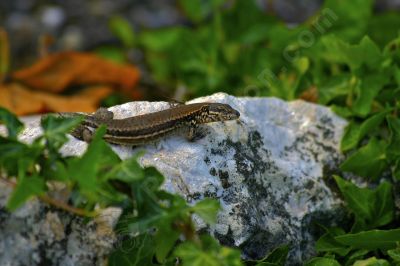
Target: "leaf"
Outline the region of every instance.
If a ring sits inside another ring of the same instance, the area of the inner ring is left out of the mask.
[[[354,122],[350,122],[346,127],[344,135],[341,140],[341,151],[344,152],[349,150],[357,146],[357,145],[361,139],[361,126],[358,124]]]
[[[334,62],[347,64],[351,69],[353,71],[358,70],[363,65],[367,66],[371,69],[379,69],[380,66],[383,60],[382,54],[378,46],[367,36],[363,37],[359,44],[352,45],[333,35],[327,35],[329,36],[324,36],[321,40],[325,48],[325,52],[323,57],[330,62]]]
[[[361,82],[359,87],[358,96],[354,103],[352,107],[353,112],[359,116],[364,117],[369,114],[371,110],[372,104],[375,98],[382,89],[384,85],[388,82],[389,76],[388,72],[382,72],[380,73],[367,75],[361,79]]]
[[[285,245],[278,247],[273,250],[264,258],[260,260],[256,261],[258,263],[254,265],[256,266],[265,266],[269,265],[282,266],[286,264],[287,257],[289,252],[289,247],[288,245]]]
[[[371,251],[363,249],[359,249],[355,251],[349,256],[348,257],[346,264],[347,265],[352,265],[356,260],[364,258],[364,257]]]
[[[158,262],[163,262],[174,246],[180,235],[180,231],[173,230],[172,225],[173,219],[170,219],[173,217],[164,217],[163,219],[159,221],[157,228],[157,232],[155,236],[155,246],[156,250],[155,254]]]
[[[33,167],[35,161],[43,149],[43,147],[34,143],[30,146],[20,142],[15,139],[5,138],[0,135],[0,167],[6,170],[8,176],[14,176],[18,175],[18,171],[23,172]]]
[[[372,116],[364,121],[361,125],[357,143],[365,136],[369,133],[373,131],[380,126],[380,125],[384,120],[386,116],[391,110],[386,110]]]
[[[119,16],[115,16],[110,19],[109,23],[109,27],[112,33],[122,41],[125,46],[126,47],[130,48],[134,46],[135,42],[134,30],[133,29],[130,23],[125,19]]]
[[[66,166],[63,162],[61,162],[60,158],[56,158],[59,160],[52,160],[54,161],[47,160],[45,164],[41,173],[46,180],[55,180],[63,182],[68,182],[70,177],[69,178],[68,172]]]
[[[352,112],[347,107],[343,107],[336,105],[331,105],[331,107],[332,111],[340,116],[341,116],[345,118],[349,118],[353,116]]]
[[[181,37],[183,29],[178,27],[173,27],[175,28],[160,29],[153,31],[146,31],[140,34],[139,38],[140,44],[150,51],[157,52],[165,51],[171,48],[176,45]]]
[[[400,249],[398,246],[396,249],[392,249],[387,251],[388,255],[396,262],[400,262]]]
[[[350,123],[346,129],[345,135],[343,137],[341,141],[341,150],[344,152],[356,147],[358,145],[359,141],[363,139],[367,134],[374,131],[384,120],[389,111],[387,110],[376,114],[367,119],[359,126],[354,123]]]
[[[127,58],[126,53],[121,47],[118,47],[110,45],[104,45],[106,46],[102,46],[95,49],[96,54],[100,56],[101,57],[116,63],[123,64],[127,62]]]
[[[387,250],[396,248],[397,244],[400,240],[400,229],[394,229],[390,230],[375,230],[365,231],[353,234],[347,234],[335,237],[336,240],[343,244],[350,246],[354,248],[372,250],[380,249],[383,250]]]
[[[340,166],[341,170],[351,172],[366,178],[370,178],[374,179],[378,177],[381,173],[387,166],[386,157],[386,145],[384,141],[379,141],[375,138],[371,138],[367,144],[359,149],[345,160]]]
[[[10,63],[10,57],[9,59],[10,53],[9,44],[7,32],[4,29],[0,29],[0,84],[3,82],[8,72]]]
[[[39,195],[45,192],[45,183],[42,177],[36,176],[21,176],[18,181],[17,185],[11,195],[7,203],[7,208],[11,211],[15,210],[27,201],[30,197]]]
[[[83,120],[83,116],[81,117],[66,118],[62,117],[57,117],[50,115],[44,117],[41,121],[41,125],[44,131],[43,135],[46,140],[50,143],[50,147],[57,150],[69,139],[65,136],[75,127]]]
[[[387,148],[387,154],[389,161],[394,162],[391,164],[395,167],[393,168],[392,166],[392,172],[395,173],[397,172],[398,162],[399,157],[400,159],[400,151],[398,148],[400,144],[400,120],[397,118],[393,116],[387,116],[387,118],[386,119],[390,129],[390,140],[389,144]]]
[[[298,97],[298,98],[303,100],[306,101],[316,103],[318,102],[318,98],[319,96],[318,92],[317,87],[313,86],[309,88],[301,93]]]
[[[97,200],[97,193],[100,189],[101,179],[98,177],[100,170],[109,168],[120,161],[118,157],[105,142],[102,138],[106,131],[104,127],[100,127],[94,135],[92,140],[83,156],[79,158],[75,158],[69,161],[68,172],[72,180],[76,181],[80,189],[89,200],[93,201]]]
[[[357,261],[352,265],[354,266],[390,266],[390,265],[387,261],[382,259],[377,259],[376,257],[372,257],[370,258],[365,260],[361,260]]]
[[[104,98],[112,92],[111,87],[94,87],[85,89],[75,95],[69,96],[62,96],[44,92],[30,90],[23,86],[15,83],[11,83],[6,85],[0,85],[0,105],[8,109],[17,115],[24,115],[36,113],[40,113],[45,111],[62,112],[72,112],[76,111],[85,112],[91,112],[95,111],[100,100]]]
[[[176,249],[174,253],[177,256],[182,259],[182,265],[185,266],[205,266],[203,265],[212,266],[239,266],[243,265],[240,259],[240,252],[236,250],[229,248],[225,247],[221,247],[211,236],[201,236],[201,245],[197,245],[191,242],[186,242],[179,245]]]
[[[193,22],[198,23],[208,17],[211,13],[213,11],[220,5],[226,1],[222,0],[213,0],[209,1],[193,0],[189,1],[185,0],[179,0],[179,4],[185,13]]]
[[[391,183],[383,182],[374,190],[366,188],[359,188],[350,182],[343,179],[338,176],[334,176],[336,182],[349,208],[354,212],[356,219],[362,222],[366,229],[374,228],[388,224],[393,220],[394,210],[394,206]]]
[[[328,258],[318,257],[314,257],[305,263],[305,266],[340,266],[340,265],[336,260]]]
[[[296,69],[299,73],[300,75],[304,75],[308,70],[310,66],[310,61],[308,57],[299,57],[294,59],[293,64]]]
[[[400,20],[397,12],[387,11],[383,13],[375,13],[368,21],[368,35],[382,47],[391,41],[393,37],[398,35],[398,28],[400,28]]]
[[[6,109],[1,107],[0,108],[0,123],[4,123],[7,129],[8,133],[8,138],[15,139],[17,139],[17,136],[19,132],[23,129],[24,125],[20,122],[16,116]]]
[[[145,234],[140,236],[134,237],[127,236],[123,241],[119,243],[116,249],[109,255],[108,261],[110,266],[119,266],[123,265],[130,266],[140,266],[147,265],[145,266],[157,265],[153,263],[153,258],[155,251],[154,240],[150,234]]]
[[[104,180],[114,179],[122,181],[127,183],[131,183],[135,181],[142,180],[146,177],[144,169],[139,165],[138,160],[139,157],[143,156],[144,152],[141,152],[136,155],[132,157],[122,161],[118,164],[113,167],[104,177]]]
[[[334,0],[325,0],[321,9],[321,14],[322,18],[319,24],[323,28],[325,32],[333,33],[342,39],[349,41],[358,41],[365,33],[372,14],[373,8],[375,2],[371,0],[355,0],[351,1],[341,0],[340,1]],[[357,10],[357,12],[348,12],[351,10]]]
[[[220,204],[217,200],[213,199],[205,199],[195,204],[191,209],[193,211],[201,217],[206,223],[211,224],[215,224],[217,216],[217,214],[220,208]]]
[[[340,228],[329,228],[331,229],[327,229],[327,231],[324,235],[319,238],[316,244],[316,250],[319,252],[330,252],[335,253],[341,256],[346,256],[351,250],[352,249],[347,246],[342,244],[335,239],[336,236],[345,234],[344,230]]]
[[[63,52],[50,55],[42,59],[30,67],[13,73],[13,78],[35,89],[51,92],[60,92],[65,90],[67,86],[73,85],[106,84],[114,85],[118,86],[126,92],[131,93],[139,78],[139,73],[138,69],[130,65],[119,65],[101,58],[93,54],[70,52]]]

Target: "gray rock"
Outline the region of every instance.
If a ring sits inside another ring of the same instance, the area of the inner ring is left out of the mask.
[[[66,266],[79,265],[83,266],[102,265],[107,265],[106,261],[107,257],[117,240],[117,237],[112,229],[121,214],[121,209],[115,208],[110,208],[104,209],[98,217],[87,223],[84,219],[48,206],[36,199],[31,200],[16,211],[12,213],[7,212],[4,207],[11,192],[11,188],[0,181],[0,265],[16,266],[25,265],[61,265]]]
[[[314,220],[327,226],[340,222],[342,215],[342,202],[333,192],[325,181],[324,174],[327,169],[335,169],[342,157],[339,151],[339,144],[346,122],[325,107],[301,101],[286,102],[275,98],[237,98],[221,93],[210,96],[197,99],[191,102],[202,102],[207,101],[227,103],[241,113],[240,120],[221,123],[214,123],[202,126],[205,136],[194,142],[189,142],[182,136],[170,136],[158,142],[140,147],[147,151],[140,161],[143,166],[154,166],[167,178],[164,187],[167,191],[182,194],[191,204],[202,198],[210,197],[218,199],[222,206],[216,225],[209,228],[196,216],[196,220],[199,230],[206,229],[223,243],[241,248],[244,258],[260,258],[277,246],[284,244],[290,244],[290,264],[299,263],[305,260],[315,253],[314,246],[316,238]],[[116,118],[121,118],[169,108],[168,103],[133,102],[110,108],[114,113]],[[65,155],[75,155],[83,153],[87,144],[72,138],[70,142],[61,149]],[[130,147],[112,146],[122,159],[133,155],[139,149]],[[22,139],[28,141],[41,132],[31,120],[30,127],[22,134]]]

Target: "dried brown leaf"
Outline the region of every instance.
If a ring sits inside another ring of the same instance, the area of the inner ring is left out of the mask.
[[[113,91],[111,87],[101,86],[88,88],[73,96],[66,96],[56,95],[49,93],[30,90],[22,85],[16,83],[6,84],[0,85],[0,106],[4,107],[18,115],[23,115],[47,112],[72,112],[76,111],[87,112],[91,112],[96,111],[99,101],[108,95]]]
[[[102,58],[94,54],[73,52],[63,52],[50,55],[45,57],[30,67],[13,73],[13,78],[34,89],[56,93],[65,90],[67,86],[74,85],[87,85],[89,84],[114,85],[123,90],[125,93],[130,94],[135,91],[134,87],[139,79],[139,72],[137,68],[131,65],[120,65]]]

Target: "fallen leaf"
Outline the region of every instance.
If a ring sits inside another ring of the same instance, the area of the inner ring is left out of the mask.
[[[300,94],[299,99],[300,99],[304,100],[308,102],[317,103],[318,101],[318,91],[316,86],[311,86],[311,87],[304,91]]]
[[[134,88],[139,78],[139,70],[135,67],[131,65],[123,65],[117,64],[102,58],[94,54],[73,52],[62,52],[47,56],[28,68],[17,71],[12,74],[13,79],[19,81],[27,86],[37,90],[41,90],[56,93],[61,92],[71,85],[83,85],[98,84],[115,85],[125,93],[131,95],[137,94]]]
[[[99,101],[111,93],[113,89],[109,87],[105,86],[90,87],[83,90],[81,92],[71,96],[62,96],[49,93],[30,90],[21,84],[15,83],[8,84],[0,84],[0,106],[4,107],[20,116],[29,114],[51,112],[73,112],[77,111],[84,112],[94,112],[97,108]]]
[[[7,32],[4,29],[0,28],[0,84],[4,80],[8,72],[9,64],[9,45]]]

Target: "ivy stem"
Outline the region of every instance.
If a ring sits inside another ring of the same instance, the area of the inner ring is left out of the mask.
[[[55,199],[48,196],[49,195],[43,194],[45,195],[40,195],[36,196],[43,202],[46,203],[55,207],[80,216],[89,217],[95,217],[97,214],[97,212],[90,212],[86,210],[79,208],[74,207],[64,202]],[[15,188],[17,185],[16,183],[10,180],[3,177],[0,177],[0,181],[11,187]]]

